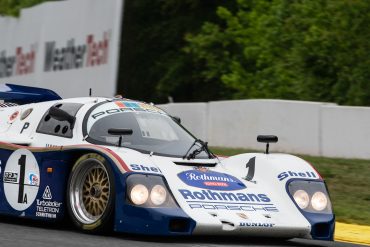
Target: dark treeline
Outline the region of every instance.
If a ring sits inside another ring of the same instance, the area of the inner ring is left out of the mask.
[[[155,1],[133,0],[127,0],[125,6],[122,34],[122,43],[118,90],[127,97],[143,99],[148,101],[167,102],[170,95],[176,101],[203,101],[214,100],[228,97],[228,88],[219,80],[205,80],[199,72],[207,69],[203,64],[195,62],[193,56],[185,51],[188,43],[186,39],[187,35],[198,33],[205,21],[220,22],[216,12],[218,6],[225,5],[228,1],[222,0],[185,0],[181,1],[175,0],[159,0]],[[235,3],[229,1],[230,7],[234,7]]]
[[[201,0],[157,0],[153,1],[133,0],[126,0],[123,19],[119,73],[118,91],[126,97],[158,102],[167,102],[170,95],[175,102],[186,101],[204,101],[226,99],[270,98],[320,101],[351,105],[370,105],[370,1],[356,0],[317,0],[313,1],[299,0]],[[16,1],[0,0],[0,14],[8,14],[15,15],[20,7],[29,6],[43,0],[22,0]]]

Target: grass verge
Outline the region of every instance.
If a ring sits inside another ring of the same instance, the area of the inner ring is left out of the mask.
[[[349,159],[318,157],[303,155],[296,155],[310,162],[315,167],[325,180],[328,186],[337,221],[348,223],[352,223],[366,225],[370,225],[370,160]],[[247,152],[251,152],[251,150],[241,149],[232,149],[228,148],[212,147],[211,149],[215,154],[229,156]]]

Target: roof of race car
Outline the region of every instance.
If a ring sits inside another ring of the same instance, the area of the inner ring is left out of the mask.
[[[92,105],[101,104],[105,102],[112,102],[119,108],[125,108],[138,109],[150,111],[154,111],[164,113],[163,111],[151,104],[135,100],[119,97],[112,98],[102,97],[83,97],[63,99],[56,93],[54,91],[47,89],[34,87],[24,86],[12,84],[0,84],[0,108],[11,107],[25,104],[47,102],[60,100],[64,102],[75,103],[87,104],[91,103]]]
[[[41,102],[62,99],[58,94],[51,90],[47,89],[11,84],[0,84],[0,99],[6,102],[10,102],[20,104],[24,104]]]

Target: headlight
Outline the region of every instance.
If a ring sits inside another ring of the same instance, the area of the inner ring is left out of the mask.
[[[167,194],[166,189],[161,185],[155,185],[152,189],[150,196],[151,200],[153,204],[158,206],[159,205],[163,204],[166,200]]]
[[[127,177],[126,182],[126,188],[125,199],[127,203],[136,206],[144,207],[149,208],[153,207],[172,208],[178,207],[178,206],[170,191],[167,187],[164,177],[159,175],[149,174],[132,174]]]
[[[328,200],[326,196],[323,192],[319,191],[314,193],[311,200],[311,204],[313,208],[314,209],[318,211],[322,211],[323,210],[327,207],[328,204]]]
[[[148,199],[149,193],[147,187],[141,184],[136,184],[131,190],[130,194],[130,198],[133,203],[137,205],[141,205],[145,203]]]
[[[300,209],[306,212],[328,214],[332,214],[332,209],[331,204],[327,190],[324,181],[306,180],[302,180],[296,179],[298,180],[293,180],[288,183],[288,191],[291,196],[293,200]]]
[[[309,196],[307,192],[303,190],[298,190],[294,193],[293,197],[297,204],[301,209],[304,209],[308,207],[309,203]]]

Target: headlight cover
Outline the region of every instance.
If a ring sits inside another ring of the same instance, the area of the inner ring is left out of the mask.
[[[133,174],[127,177],[126,183],[127,187],[126,196],[126,201],[130,204],[135,206],[148,207],[178,207],[172,195],[168,189],[163,177],[156,175]]]
[[[161,185],[158,184],[154,186],[151,191],[150,196],[151,201],[154,205],[159,206],[163,204],[166,201],[167,197],[167,191],[165,187]]]
[[[307,192],[303,190],[298,190],[294,192],[293,197],[298,206],[302,209],[306,209],[309,206],[310,200],[309,196]]]
[[[288,191],[291,196],[293,200],[300,209],[307,212],[314,213],[332,214],[332,208],[329,196],[324,182],[320,181],[300,180],[292,180],[288,185]]]
[[[136,205],[141,205],[145,203],[148,200],[149,194],[148,190],[146,186],[142,184],[136,184],[135,187],[134,185],[130,191],[130,192],[129,196],[132,202]]]
[[[317,211],[322,211],[327,207],[328,203],[328,198],[323,192],[319,191],[314,193],[311,199],[311,204],[312,208],[316,210]]]

